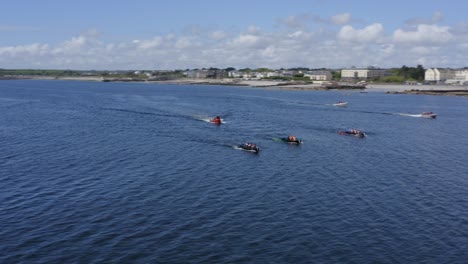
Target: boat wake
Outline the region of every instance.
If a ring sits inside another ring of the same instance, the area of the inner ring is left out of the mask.
[[[128,113],[132,114],[147,115],[159,116],[168,117],[183,117],[182,115],[178,115],[170,113],[160,113],[141,111],[128,109],[114,108],[105,107],[101,107],[100,109],[108,111],[114,111]]]
[[[399,113],[395,113],[398,115],[402,116],[417,117],[422,117],[422,115],[420,114],[411,114]]]

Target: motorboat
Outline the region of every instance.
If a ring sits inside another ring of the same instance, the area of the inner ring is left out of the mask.
[[[348,105],[348,103],[346,102],[340,101],[338,102],[333,104],[333,106],[338,106],[343,107]]]
[[[218,125],[222,123],[222,119],[218,116],[214,117],[216,118],[210,119],[210,123],[216,124]]]
[[[421,115],[421,117],[426,118],[433,118],[433,119],[437,117],[437,114],[436,114],[432,112],[422,112]]]

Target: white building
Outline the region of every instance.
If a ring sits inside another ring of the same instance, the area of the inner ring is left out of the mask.
[[[430,68],[425,71],[425,81],[430,82],[435,82],[437,83],[441,82],[446,83],[457,84],[455,83],[462,84],[468,82],[468,69],[450,69],[434,68]]]
[[[446,80],[453,79],[455,76],[455,71],[451,69],[450,69],[430,68],[425,71],[425,81],[434,82],[445,82]]]
[[[457,70],[455,73],[454,80],[459,83],[462,84],[466,84],[464,83],[468,82],[468,70],[466,69],[462,69],[464,70]]]
[[[332,79],[332,75],[330,71],[322,70],[320,71],[309,71],[305,73],[304,72],[304,77],[308,77],[312,80],[323,81],[328,81]]]
[[[389,71],[385,69],[367,68],[353,68],[349,69],[342,69],[341,72],[341,78],[346,79],[356,78],[357,79],[367,79],[379,77],[382,77],[390,75]]]
[[[266,75],[268,77],[274,77],[279,76],[281,75],[277,72],[267,72]]]
[[[228,77],[232,78],[236,78],[249,79],[253,79],[257,78],[257,73],[255,72],[247,72],[235,71],[232,71],[228,72]]]
[[[228,73],[228,77],[233,78],[240,78],[242,77],[242,73],[238,71],[229,71]]]

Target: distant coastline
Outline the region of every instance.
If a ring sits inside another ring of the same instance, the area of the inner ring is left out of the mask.
[[[142,80],[127,78],[106,78],[95,76],[80,76],[66,77],[44,76],[1,76],[0,80],[19,80],[23,79],[46,80],[90,81],[93,82],[134,82],[177,85],[215,85],[234,86],[271,89],[294,90],[349,90],[364,89],[364,87],[354,87],[342,83],[334,88],[323,84],[292,81],[255,80],[248,80],[227,78],[221,79],[196,79],[184,78],[172,80]],[[468,87],[461,86],[441,85],[417,85],[395,84],[381,84],[371,83],[366,86],[365,90],[371,92],[384,92],[388,94],[406,94],[429,95],[452,96],[459,96],[468,97]]]

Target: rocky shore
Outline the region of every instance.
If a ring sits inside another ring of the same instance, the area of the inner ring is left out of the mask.
[[[468,90],[427,90],[411,89],[413,90],[397,91],[388,91],[385,93],[392,94],[408,94],[427,95],[433,95],[454,96],[461,96],[468,97]]]

